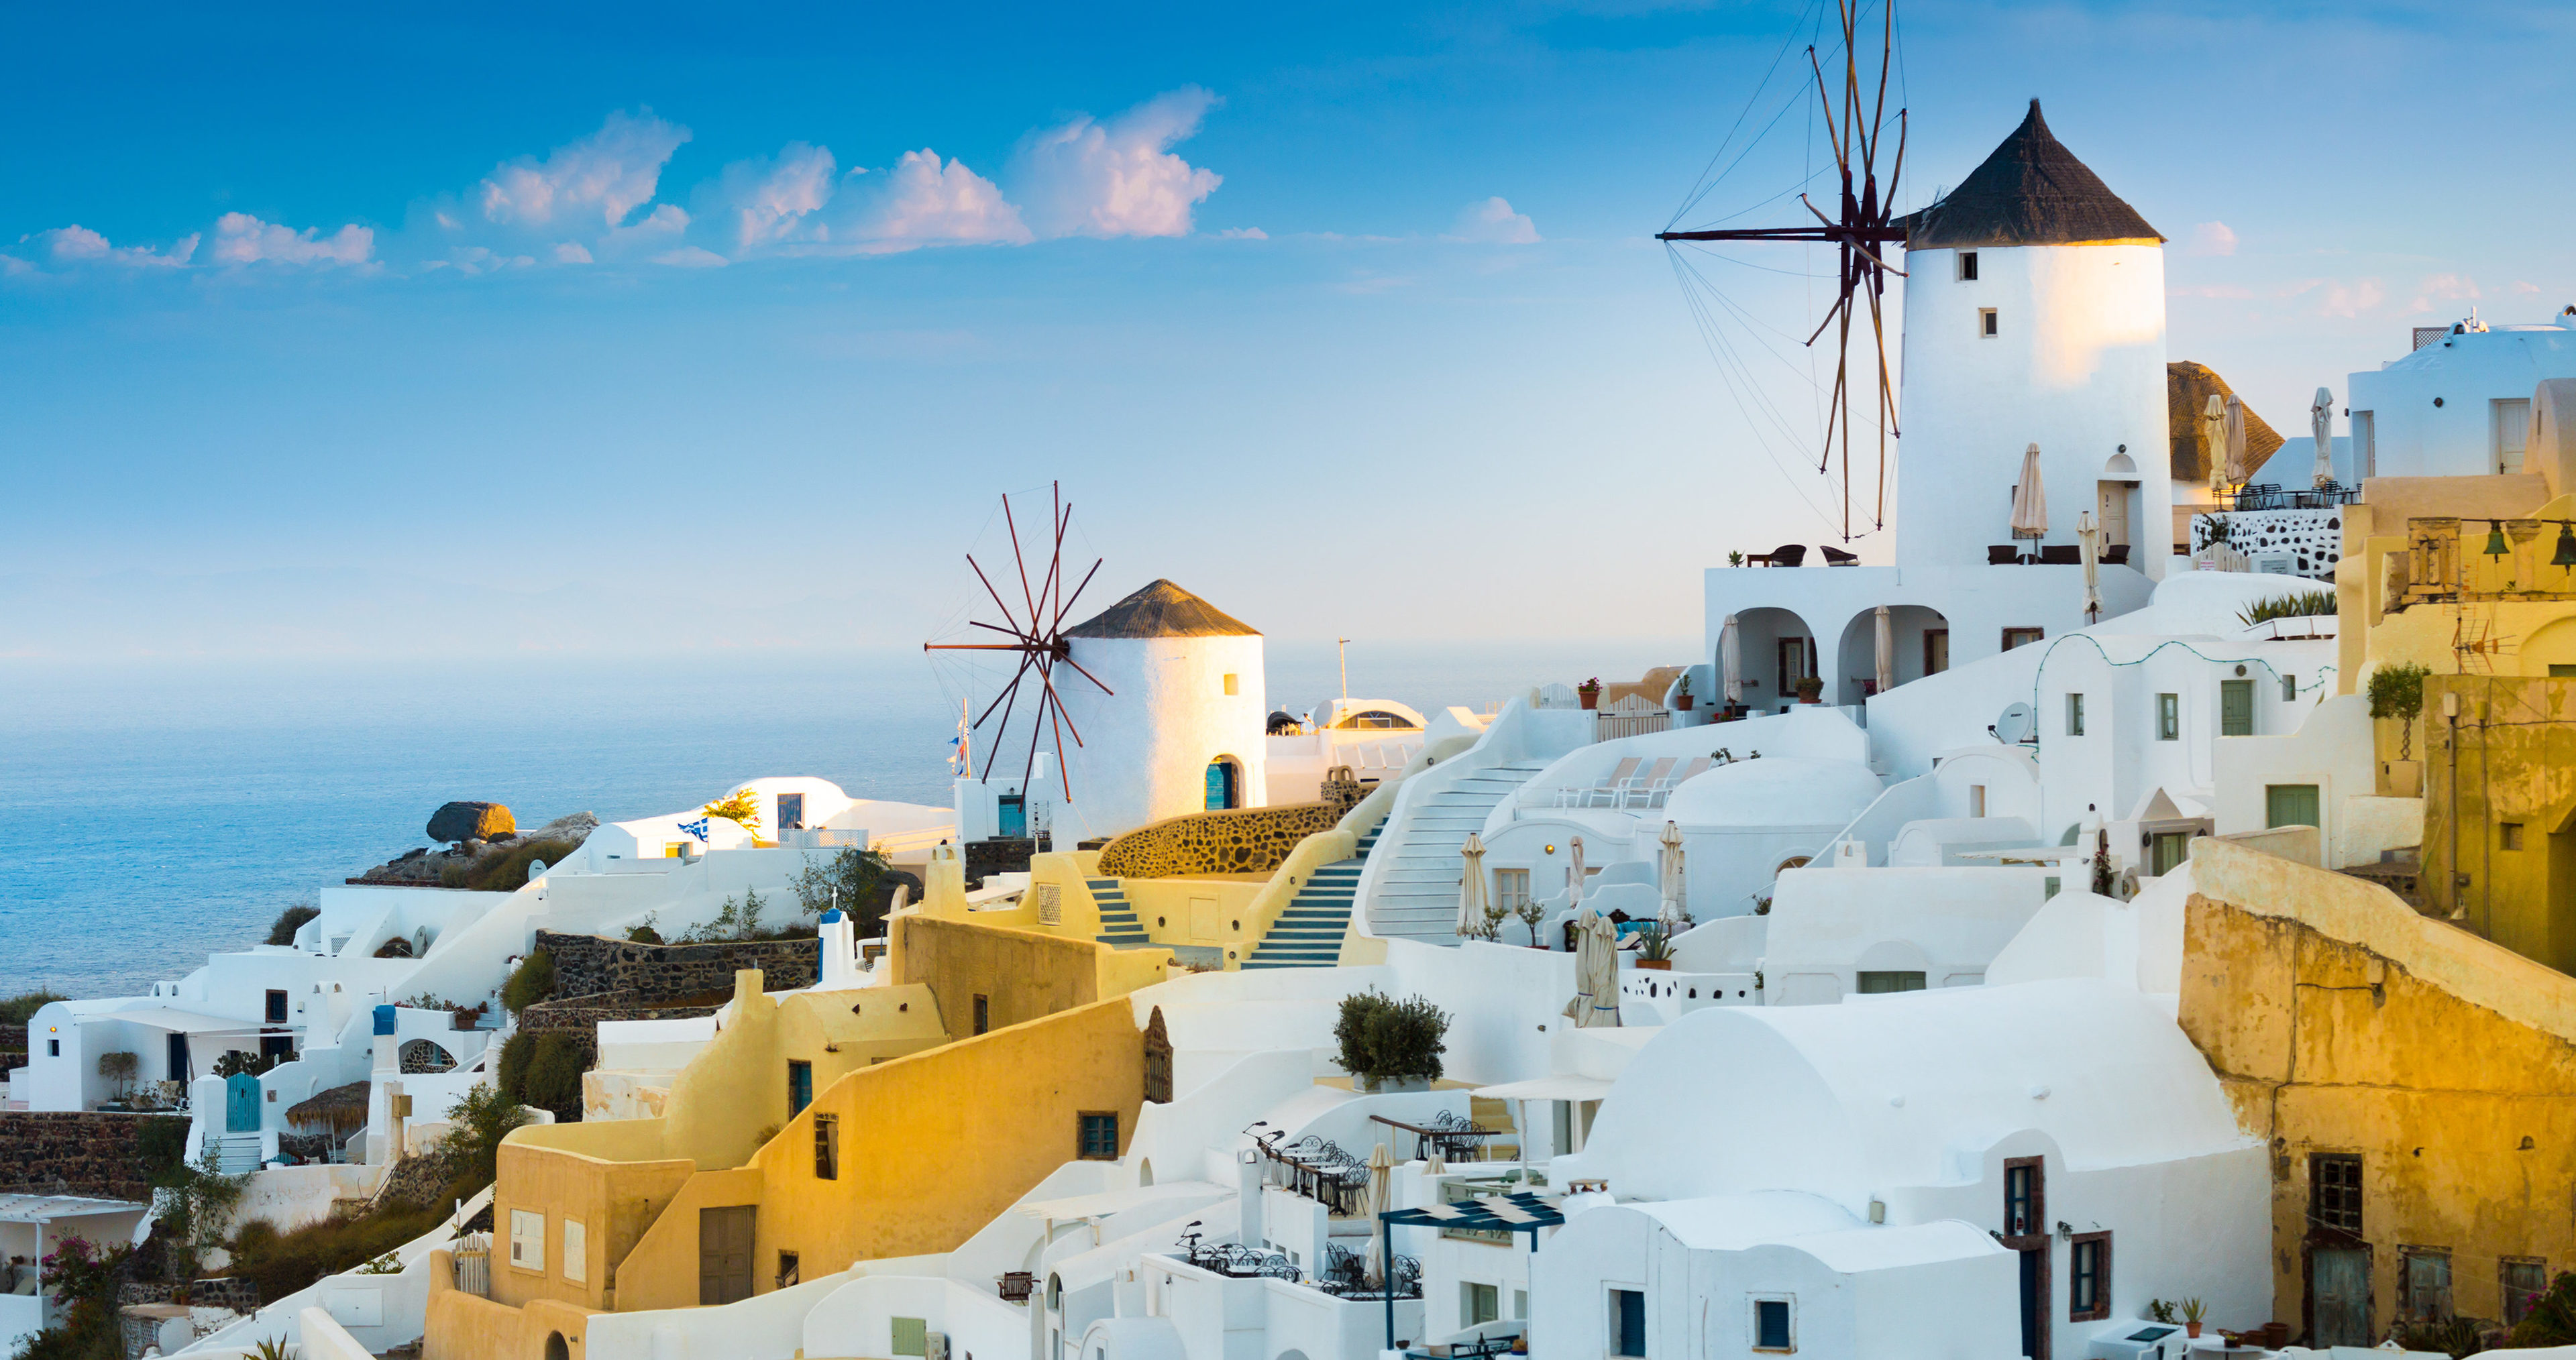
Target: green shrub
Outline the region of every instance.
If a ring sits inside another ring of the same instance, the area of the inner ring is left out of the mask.
[[[519,1095],[522,1104],[552,1111],[559,1122],[578,1122],[582,1109],[582,1077],[586,1067],[584,1048],[577,1040],[563,1033],[549,1032],[538,1035],[526,1063]]]
[[[2273,619],[2330,616],[2337,614],[2337,595],[2333,589],[2310,589],[2256,602],[2240,612],[2241,621],[2250,626]]]
[[[497,1173],[497,1150],[508,1133],[526,1123],[528,1117],[518,1101],[510,1097],[503,1086],[477,1081],[447,1112],[454,1129],[447,1138],[446,1151],[461,1189],[451,1191],[456,1198],[468,1197],[494,1181]],[[526,1048],[522,1046],[519,1074],[524,1077]],[[521,1033],[508,1042],[515,1043],[527,1037]]]
[[[2440,1353],[2461,1360],[2485,1350],[2480,1339],[2485,1326],[2480,1320],[2466,1317],[2403,1323],[2394,1329],[2392,1340],[2408,1351]]]
[[[1334,1031],[1339,1048],[1338,1062],[1358,1080],[1370,1082],[1417,1077],[1435,1081],[1442,1075],[1445,1031],[1451,1018],[1419,994],[1399,1002],[1373,991],[1346,996],[1341,1003]]]
[[[233,1259],[228,1274],[251,1280],[265,1299],[280,1299],[303,1289],[328,1275],[352,1269],[426,1232],[444,1217],[443,1209],[403,1206],[385,1208],[350,1219],[330,1218],[281,1234],[265,1224],[245,1225],[228,1246]]]
[[[2537,1348],[2576,1345],[2576,1274],[2560,1272],[2544,1292],[2532,1301],[2529,1311],[2513,1329],[2510,1343],[2513,1348]]]
[[[2371,717],[2375,719],[2397,719],[2404,723],[2401,735],[2401,759],[2410,759],[2413,722],[2423,710],[2423,684],[2431,675],[2429,669],[2417,663],[2408,662],[2395,665],[2384,665],[2371,672],[2367,688]]]
[[[549,950],[539,947],[528,954],[505,982],[501,995],[502,1005],[514,1014],[552,996],[556,985],[556,970]]]
[[[515,1104],[517,1092],[522,1088],[528,1062],[533,1052],[535,1036],[524,1030],[513,1033],[504,1043],[493,1069],[499,1092],[508,1096]]]
[[[30,1023],[35,1012],[45,1004],[69,999],[61,994],[38,990],[0,1001],[0,1024],[24,1026]]]
[[[541,861],[550,866],[560,863],[579,848],[580,843],[572,840],[551,839],[524,841],[512,845],[504,854],[486,857],[460,872],[456,886],[476,891],[513,892],[527,884],[532,863]]]
[[[835,905],[853,919],[858,939],[876,938],[884,933],[885,908],[890,897],[892,864],[883,853],[852,847],[843,847],[829,860],[818,864],[810,855],[791,885],[804,915],[818,916]]]
[[[318,908],[312,904],[298,903],[286,907],[275,920],[264,943],[274,946],[292,946],[301,927],[319,916]]]

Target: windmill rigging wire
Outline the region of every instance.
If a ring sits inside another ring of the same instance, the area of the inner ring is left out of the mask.
[[[1712,190],[1742,159],[1741,155],[1723,171],[1718,171],[1713,177],[1710,172],[1725,154],[1728,147],[1760,98],[1762,91],[1768,87],[1779,66],[1795,43],[1800,26],[1792,26],[1779,52],[1775,55],[1762,80],[1747,98],[1744,108],[1740,110],[1735,121],[1694,184],[1693,189],[1667,224],[1668,229]],[[1820,14],[1823,0],[1810,0],[1810,4],[1801,13],[1801,20],[1810,12]],[[1769,128],[1767,124],[1763,133],[1758,134],[1747,143],[1746,151],[1759,142],[1767,135]],[[1772,121],[1775,125],[1779,115],[1775,115]]]

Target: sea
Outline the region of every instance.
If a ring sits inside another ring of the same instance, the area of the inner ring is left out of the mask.
[[[0,661],[0,998],[40,989],[75,997],[130,995],[260,941],[281,910],[425,842],[427,817],[449,799],[500,801],[524,828],[581,810],[610,821],[693,808],[753,776],[811,775],[834,781],[854,796],[945,804],[959,703],[995,680],[906,652],[752,652],[609,658],[537,654],[453,659],[97,662]],[[1432,711],[1451,704],[1483,711],[1538,684],[1635,677],[1651,666],[1686,662],[1698,646],[1690,639],[1353,643],[1348,692]],[[1336,644],[1272,640],[1266,648],[1270,705],[1301,713],[1343,692]]]

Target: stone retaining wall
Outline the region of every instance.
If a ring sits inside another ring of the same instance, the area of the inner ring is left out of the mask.
[[[149,1203],[155,1171],[144,1149],[144,1131],[156,1119],[175,1127],[175,1135],[165,1135],[165,1145],[173,1157],[184,1140],[187,1117],[104,1112],[0,1112],[0,1191],[53,1192]]]
[[[1301,840],[1334,827],[1343,813],[1330,803],[1320,802],[1196,813],[1153,823],[1113,839],[1102,850],[1098,870],[1100,876],[1122,878],[1163,878],[1205,874],[1248,874],[1274,871]]]
[[[1032,854],[1037,853],[1037,842],[1032,838],[992,838],[986,840],[969,842],[964,845],[964,874],[970,889],[978,888],[989,875],[1000,873],[1029,873]]]
[[[703,944],[646,944],[589,935],[562,934],[539,930],[535,942],[550,953],[556,970],[555,996],[565,998],[613,997],[640,1003],[720,992],[731,994],[737,969],[758,968],[764,973],[764,990],[775,991],[812,986],[819,978],[819,941],[813,938]]]
[[[595,1069],[598,1059],[598,1025],[604,1021],[658,1020],[712,1016],[721,1004],[654,1004],[630,1001],[616,994],[599,994],[538,1003],[519,1013],[519,1029],[526,1034],[561,1033],[571,1037],[581,1049],[583,1070]]]

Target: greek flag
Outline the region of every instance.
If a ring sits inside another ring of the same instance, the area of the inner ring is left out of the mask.
[[[693,822],[686,822],[679,824],[679,830],[703,842],[708,840],[709,819],[702,818]]]

